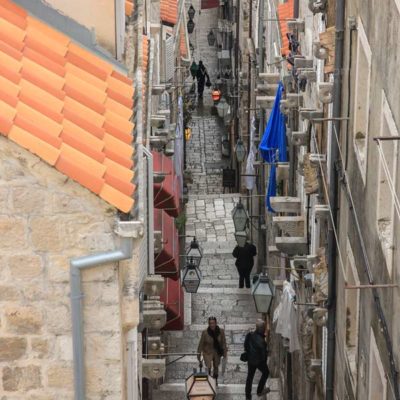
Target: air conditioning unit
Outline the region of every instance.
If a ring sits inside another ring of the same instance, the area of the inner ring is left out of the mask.
[[[166,363],[165,359],[144,359],[143,357],[142,362],[142,376],[150,380],[154,380],[162,378],[164,378],[166,369]]]
[[[279,46],[278,45],[275,41],[273,44],[274,54],[274,61],[277,62],[281,61],[282,57]],[[278,66],[279,68],[279,65]]]
[[[329,54],[328,49],[322,46],[320,42],[316,41],[317,42],[313,42],[313,53],[314,57],[321,60],[325,60],[328,58]]]
[[[309,0],[308,5],[309,10],[314,14],[321,13],[326,11],[327,1],[328,0]]]
[[[168,137],[164,136],[157,136],[151,135],[149,138],[151,146],[155,149],[157,150],[161,150],[166,146],[169,141]]]
[[[287,21],[287,27],[289,31],[296,31],[299,33],[304,33],[305,29],[305,23],[304,19],[293,19],[295,20],[291,20]]]
[[[158,275],[150,275],[145,278],[145,279],[143,287],[143,291],[145,295],[150,296],[159,296],[164,287],[164,279],[162,276]],[[154,238],[156,242],[156,236],[160,239],[159,241],[161,245],[161,236],[162,236],[160,231],[155,231],[154,234]]]
[[[330,213],[330,210],[328,205],[318,204],[314,206],[314,214],[315,218],[320,219],[324,218],[328,218]]]
[[[318,95],[319,99],[322,103],[327,104],[332,103],[333,99],[333,83],[331,82],[322,82],[318,84]]]
[[[152,86],[152,95],[160,95],[166,90],[166,86],[162,84],[156,84]]]

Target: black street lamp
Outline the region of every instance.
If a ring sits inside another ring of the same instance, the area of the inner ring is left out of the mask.
[[[272,282],[269,278],[265,272],[259,275],[255,275],[253,278],[252,290],[251,290],[254,300],[256,309],[258,313],[264,313],[264,314],[268,313],[273,299],[275,290]]]
[[[192,34],[194,30],[195,24],[193,21],[194,20],[189,19],[189,21],[187,23],[187,29],[189,34]]]
[[[210,376],[209,376],[207,372],[202,372],[202,369],[200,365],[200,370],[198,373],[195,369],[193,374],[188,377],[185,382],[185,387],[187,399],[192,400],[214,400],[216,396],[216,380]]]
[[[207,36],[207,38],[209,46],[214,46],[215,42],[216,42],[216,38],[212,30],[211,29]]]
[[[195,10],[192,4],[188,10],[188,15],[190,20],[193,20],[195,14]]]
[[[197,293],[201,280],[201,274],[197,266],[192,262],[194,261],[190,261],[185,267],[183,274],[182,281],[182,285],[185,289],[187,293]]]
[[[236,205],[232,211],[232,218],[234,223],[235,231],[236,232],[245,231],[247,226],[248,226],[249,221],[249,217],[246,210],[240,200]]]
[[[247,232],[245,231],[239,231],[235,233],[235,238],[239,247],[244,247],[246,244],[248,237]]]
[[[239,138],[237,142],[235,147],[235,151],[236,157],[238,162],[243,162],[246,156],[246,149],[243,143],[242,139]]]
[[[200,265],[203,256],[203,252],[201,247],[196,239],[196,237],[194,237],[192,241],[190,243],[186,250],[186,264],[192,263],[198,268]]]

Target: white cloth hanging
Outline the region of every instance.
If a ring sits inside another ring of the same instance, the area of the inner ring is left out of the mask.
[[[245,179],[245,185],[247,190],[253,190],[255,186],[256,180],[255,176],[248,176],[251,175],[255,175],[255,167],[254,169],[255,155],[256,149],[254,143],[254,134],[256,129],[255,124],[255,118],[254,115],[251,122],[250,131],[250,142],[249,140],[250,146],[248,156],[247,158],[245,174],[246,174]]]

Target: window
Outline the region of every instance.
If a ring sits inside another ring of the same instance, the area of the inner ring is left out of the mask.
[[[371,329],[370,337],[369,366],[369,379],[368,400],[386,400],[387,383],[382,363],[372,328]]]
[[[360,291],[356,289],[346,289],[345,294],[346,322],[346,350],[353,388],[355,393],[357,379],[357,368],[358,340],[359,314],[359,305]],[[352,249],[349,240],[347,240],[346,259],[346,281],[348,285],[359,285],[360,283]]]
[[[380,141],[380,147],[382,151],[379,155],[378,180],[377,213],[377,228],[389,275],[392,273],[393,259],[394,225],[394,203],[392,190],[389,182],[388,175],[389,175],[395,187],[396,178],[398,145],[398,141],[394,140]],[[380,136],[399,136],[388,102],[384,93],[382,94],[382,106],[381,121]]]
[[[357,48],[355,86],[354,111],[353,132],[354,144],[357,160],[365,184],[366,176],[367,152],[368,138],[369,103],[371,67],[371,51],[362,23],[361,18],[358,21],[358,33]]]

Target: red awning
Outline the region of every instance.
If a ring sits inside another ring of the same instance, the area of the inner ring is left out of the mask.
[[[154,231],[162,231],[162,250],[157,254],[155,254],[155,272],[160,275],[176,280],[179,278],[179,241],[178,232],[176,228],[174,219],[161,210],[155,208],[154,213]]]
[[[184,326],[184,293],[179,280],[175,281],[169,278],[165,278],[164,289],[160,296],[163,303],[164,301],[164,306],[167,313],[167,324],[163,328],[163,330],[183,330]]]
[[[177,217],[179,214],[179,180],[175,173],[173,163],[171,159],[167,157],[162,153],[153,151],[154,173],[162,173],[166,174],[164,181],[159,184],[154,184],[154,208],[163,209],[166,213],[173,217]]]

